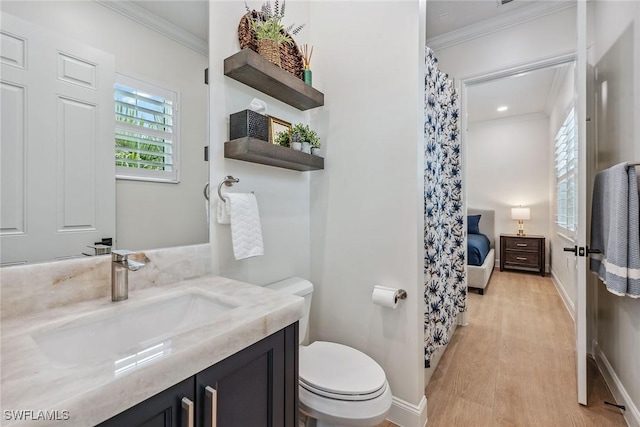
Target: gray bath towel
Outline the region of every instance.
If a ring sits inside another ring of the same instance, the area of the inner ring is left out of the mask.
[[[625,163],[614,166],[599,173],[595,176],[592,210],[591,233],[591,248],[601,250],[602,254],[592,255],[590,262],[590,269],[599,276],[610,292],[621,296],[625,295],[636,298],[640,297],[640,211],[637,178],[635,167],[627,167]]]

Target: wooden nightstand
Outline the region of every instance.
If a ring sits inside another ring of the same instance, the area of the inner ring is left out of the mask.
[[[544,278],[545,272],[545,236],[530,235],[522,236],[508,234],[500,234],[500,271],[507,269],[534,271],[539,272]]]

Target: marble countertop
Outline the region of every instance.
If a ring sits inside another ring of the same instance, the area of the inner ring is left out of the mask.
[[[36,313],[3,320],[1,346],[1,401],[3,426],[44,425],[85,426],[98,424],[239,351],[297,321],[303,314],[303,298],[275,292],[256,286],[216,276],[209,275],[163,286],[130,291],[128,300],[114,303],[108,298],[95,299],[40,311]],[[135,309],[149,304],[189,293],[195,293],[215,299],[234,308],[215,315],[208,324],[172,336],[164,341],[158,356],[147,362],[143,360],[123,370],[115,367],[115,360],[127,356],[106,357],[88,364],[61,364],[49,359],[34,338],[48,331],[85,322],[121,311]],[[10,420],[7,411],[31,411],[28,418],[36,418],[41,415],[38,411],[47,411],[47,415],[57,417],[59,421],[26,420],[20,421]]]

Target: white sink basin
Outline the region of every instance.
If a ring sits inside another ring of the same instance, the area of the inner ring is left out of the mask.
[[[76,325],[61,327],[33,337],[48,359],[56,365],[67,366],[86,365],[110,359],[114,361],[116,373],[132,363],[139,366],[140,362],[161,356],[165,356],[171,352],[170,339],[177,334],[188,331],[212,322],[218,315],[236,307],[199,294],[192,293],[138,307],[127,309],[105,316],[96,315]]]

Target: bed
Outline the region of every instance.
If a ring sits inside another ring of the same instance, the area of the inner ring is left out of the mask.
[[[478,230],[472,230],[480,233],[467,233],[467,245],[468,263],[467,267],[468,279],[468,288],[477,290],[482,295],[486,289],[494,267],[495,259],[495,224],[494,226],[495,212],[492,210],[486,210],[467,208],[467,216],[480,215],[480,219],[478,223]],[[487,253],[483,260],[484,253]]]

